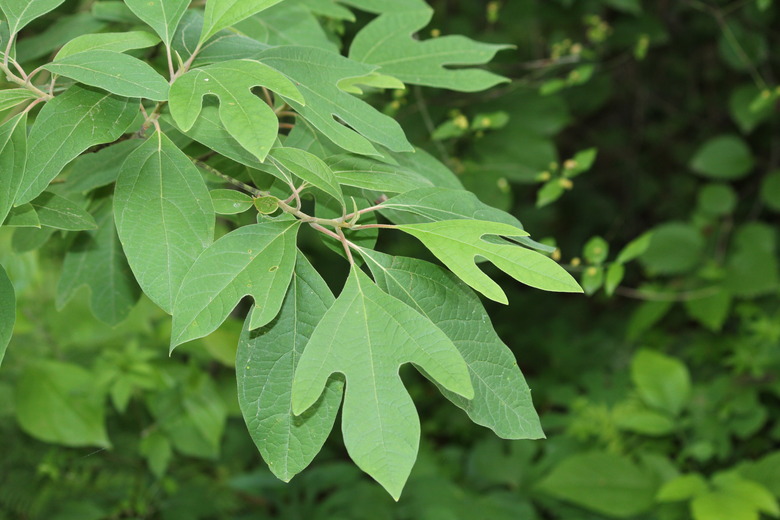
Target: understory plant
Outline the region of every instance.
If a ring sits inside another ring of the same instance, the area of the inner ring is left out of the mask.
[[[398,500],[417,456],[421,421],[398,373],[401,365],[411,363],[474,422],[507,439],[539,439],[543,434],[528,387],[511,351],[496,334],[478,296],[508,304],[503,288],[488,275],[494,267],[527,286],[547,291],[580,292],[579,284],[549,256],[555,249],[532,240],[515,216],[481,202],[446,165],[410,143],[397,121],[375,107],[412,85],[477,93],[507,80],[480,67],[508,46],[480,43],[458,36],[421,36],[434,11],[421,0],[345,0],[338,3],[325,0],[136,0],[91,2],[58,22],[58,32],[25,38],[25,30],[78,3],[61,0],[0,0],[3,86],[0,92],[0,223],[13,231],[13,249],[0,268],[0,361],[14,330],[16,292],[23,290],[17,255],[56,243],[62,260],[56,283],[56,307],[63,308],[86,284],[94,317],[111,327],[124,323],[147,299],[170,317],[170,353],[179,345],[214,336],[230,316],[246,316],[235,358],[238,400],[248,431],[273,474],[287,482],[310,464],[330,433],[340,408],[344,443],[351,459]],[[100,382],[66,359],[31,361],[18,383],[16,405],[20,427],[37,439],[72,446],[110,447],[102,403],[106,393],[121,414],[138,388],[166,387],[148,367],[150,358],[132,345],[126,351],[127,366],[145,366],[144,372],[104,372]],[[185,453],[198,451],[227,413],[209,399],[216,390],[193,376],[194,397],[175,406],[165,397],[144,402],[159,426],[145,435],[141,447],[155,473],[163,473],[172,447]],[[376,247],[380,234],[419,240],[431,253],[427,260],[388,254]],[[36,403],[69,395],[82,400],[77,408],[49,418],[36,413]],[[310,262],[302,245],[320,239],[333,253],[327,262]],[[356,11],[365,22],[345,48],[339,37],[345,21],[354,21]],[[343,264],[341,285],[332,289],[319,272]],[[167,420],[178,405],[188,423]]]

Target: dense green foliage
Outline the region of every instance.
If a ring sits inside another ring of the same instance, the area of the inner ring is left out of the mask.
[[[513,0],[509,2],[405,1],[350,0],[152,1],[0,0],[5,83],[0,93],[0,519],[226,518],[579,519],[747,520],[780,515],[780,322],[777,217],[780,207],[780,150],[776,86],[779,6],[771,0],[648,2],[637,0]],[[580,289],[560,262],[589,296],[544,293]]]

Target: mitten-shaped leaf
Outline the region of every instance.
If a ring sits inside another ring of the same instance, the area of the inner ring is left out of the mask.
[[[16,206],[31,201],[43,192],[48,185],[62,170],[66,165],[91,146],[113,142],[121,136],[133,121],[138,113],[138,100],[121,97],[78,85],[73,85],[65,92],[57,96],[43,107],[37,117],[28,137],[28,157],[21,186],[16,201]]]
[[[169,99],[171,114],[179,127],[186,132],[192,128],[201,112],[204,95],[213,95],[220,99],[219,113],[221,121],[227,131],[246,149],[262,161],[269,152],[278,134],[278,120],[276,115],[266,102],[251,92],[254,87],[263,86],[287,98],[301,104],[306,102],[292,81],[267,65],[251,60],[233,60],[212,65],[191,71],[177,79],[170,90]]]
[[[399,225],[399,229],[416,237],[455,274],[473,288],[492,300],[502,303],[509,303],[501,287],[478,268],[475,262],[477,256],[483,257],[517,280],[529,286],[545,290],[564,292],[583,292],[576,281],[559,265],[548,257],[517,245],[489,242],[484,239],[485,236],[521,237],[529,235],[516,227],[503,223],[474,220],[449,220],[419,224]]]
[[[433,14],[430,8],[385,13],[364,27],[355,38],[350,49],[349,57],[357,61],[380,66],[379,73],[399,78],[402,82],[468,92],[480,91],[509,80],[484,70],[459,67],[465,65],[477,65],[489,62],[499,50],[511,48],[511,46],[479,43],[462,36],[446,36],[420,41],[412,36],[429,23]],[[458,65],[458,69],[447,69],[445,65]]]
[[[488,316],[477,295],[451,273],[440,267],[425,261],[402,257],[395,257],[364,249],[362,253],[379,287],[416,310],[440,328],[452,341],[467,363],[474,388],[474,398],[469,400],[436,384],[447,398],[465,411],[474,422],[492,429],[499,437],[514,439],[538,439],[544,437],[539,420],[531,399],[531,392],[518,366],[512,351],[503,343],[494,330]]]
[[[22,181],[27,154],[27,117],[26,112],[11,118],[0,126],[0,224],[2,224],[13,206],[18,191]]]
[[[96,49],[77,53],[58,60],[43,67],[52,73],[67,77],[84,84],[99,88],[120,96],[139,98],[144,98],[156,101],[164,101],[168,99],[169,83],[147,63],[127,54],[111,50],[101,49]]]
[[[261,61],[280,71],[297,83],[306,101],[305,107],[298,99],[288,99],[289,103],[297,112],[337,145],[349,151],[365,155],[379,155],[370,141],[378,143],[395,151],[413,151],[413,147],[409,144],[401,127],[395,120],[381,113],[363,101],[336,87],[342,79],[369,75],[376,67],[359,63],[331,52],[311,47],[280,46],[269,49],[258,56]],[[284,93],[279,92],[282,96],[287,97]]]
[[[292,393],[293,413],[300,415],[319,399],[331,375],[336,372],[344,374],[347,384],[342,419],[344,442],[351,457],[357,465],[383,485],[394,498],[398,499],[416,458],[419,442],[420,426],[414,405],[397,372],[401,364],[413,363],[446,388],[466,398],[473,398],[473,390],[465,362],[450,339],[430,321],[405,304],[382,291],[359,268],[353,267],[342,293],[317,326],[297,366]]]
[[[343,393],[343,383],[335,378],[330,380],[320,400],[302,415],[296,416],[292,413],[291,395],[295,368],[316,326],[333,303],[334,298],[326,283],[302,254],[298,253],[296,267],[279,315],[269,325],[250,331],[248,319],[240,337],[236,359],[239,403],[250,434],[272,472],[280,479],[288,481],[305,468],[320,450],[333,426]]]
[[[256,306],[250,318],[257,328],[267,324],[277,315],[290,282],[295,263],[298,221],[278,221],[245,226],[235,230],[216,241],[199,256],[185,277],[173,308],[173,321],[171,337],[171,350],[181,343],[202,337],[214,331],[226,318],[244,296],[252,296]]]
[[[186,155],[182,152],[162,132],[157,132],[140,147],[130,154],[123,164],[116,184],[114,208],[118,233],[130,265],[139,283],[148,297],[168,313],[172,312],[174,302],[184,277],[200,253],[213,242],[215,217],[210,194],[199,172]]]

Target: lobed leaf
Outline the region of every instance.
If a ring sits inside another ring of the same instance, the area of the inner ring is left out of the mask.
[[[150,99],[156,101],[164,101],[168,99],[169,83],[147,63],[129,55],[117,51],[101,49],[94,49],[73,54],[42,67],[53,73],[67,77],[84,84],[102,89],[119,96]]]
[[[2,364],[7,348],[12,336],[16,317],[16,298],[14,288],[3,266],[0,264],[0,366]]]
[[[238,142],[245,149],[261,161],[265,159],[278,135],[278,120],[276,115],[266,102],[252,93],[254,87],[263,86],[289,99],[303,103],[304,101],[295,85],[283,75],[265,64],[251,60],[233,60],[212,65],[191,71],[177,79],[171,87],[169,103],[172,117],[184,132],[189,131],[197,121],[202,109],[203,98],[208,95],[215,96],[220,99],[219,114],[222,125]]]
[[[475,257],[480,256],[490,261],[502,270],[517,280],[527,285],[544,290],[564,292],[583,292],[578,284],[560,265],[542,254],[508,243],[495,243],[484,240],[486,235],[513,237],[527,236],[526,232],[508,224],[474,220],[449,220],[428,223],[401,225],[397,228],[416,237],[455,274],[470,286],[490,299],[502,303],[508,303],[505,293],[499,286],[476,266]]]
[[[213,241],[215,218],[210,194],[200,174],[187,156],[182,152],[162,132],[157,132],[131,154],[123,164],[116,184],[114,210],[119,237],[135,277],[149,298],[167,312],[172,312],[177,294],[186,274],[197,258]]]
[[[426,6],[424,8],[389,12],[381,15],[367,25],[356,35],[350,48],[349,58],[361,62],[379,66],[379,72],[397,78],[405,83],[469,92],[484,90],[509,80],[488,71],[461,67],[467,65],[483,64],[492,60],[496,53],[512,46],[479,43],[462,36],[447,36],[421,41],[412,37],[430,22],[434,12]],[[458,65],[458,69],[447,69],[445,65]]]
[[[86,285],[90,290],[90,309],[97,319],[111,326],[117,325],[126,318],[140,297],[141,292],[134,278],[121,247],[114,224],[114,217],[110,200],[103,200],[95,211],[96,229],[79,235],[66,254],[56,292],[56,305],[58,310],[62,309],[75,294],[79,288]]]
[[[305,105],[300,101],[280,93],[296,111],[329,139],[345,150],[364,155],[379,155],[371,140],[394,151],[413,151],[397,121],[381,113],[365,102],[339,89],[337,85],[342,79],[369,75],[376,67],[359,63],[328,51],[312,47],[281,46],[272,48],[260,54],[258,59],[289,77],[298,86],[305,99]]]
[[[73,85],[66,91],[47,103],[39,113],[30,131],[28,139],[28,158],[15,205],[19,205],[31,201],[43,192],[48,185],[62,170],[71,161],[92,146],[112,142],[119,138],[134,120],[138,112],[137,100],[120,97],[77,85]]]
[[[382,485],[397,501],[416,458],[419,443],[420,425],[413,403],[398,374],[400,364],[412,363],[427,373],[444,387],[468,399],[474,395],[466,364],[449,338],[431,322],[405,304],[382,291],[358,268],[353,267],[342,293],[316,327],[297,367],[292,390],[292,412],[299,416],[318,401],[332,374],[338,372],[345,376],[347,382],[342,418],[344,442],[353,461]]]
[[[296,239],[299,221],[277,221],[245,226],[232,231],[215,242],[200,255],[185,276],[173,307],[173,324],[171,338],[171,350],[182,343],[205,336],[217,329],[244,296],[253,296],[255,307],[250,319],[255,328],[265,325],[275,317],[279,310],[291,279],[295,263]]]
[[[287,482],[306,467],[320,450],[333,427],[343,393],[343,383],[335,379],[329,380],[320,400],[304,414],[297,416],[293,415],[291,397],[295,368],[316,326],[334,302],[334,298],[326,283],[299,251],[292,279],[278,316],[267,326],[251,331],[247,319],[240,338],[236,358],[239,403],[250,434],[272,472],[279,478]]]
[[[474,398],[469,400],[444,388],[432,379],[447,399],[464,410],[475,423],[490,428],[500,437],[510,439],[539,439],[544,437],[538,416],[533,406],[530,390],[518,366],[513,353],[500,339],[491,325],[489,317],[477,296],[462,282],[453,275],[440,267],[418,259],[395,257],[365,249],[360,254],[365,258],[378,286],[417,311],[442,330],[452,342],[466,361],[474,391]]]

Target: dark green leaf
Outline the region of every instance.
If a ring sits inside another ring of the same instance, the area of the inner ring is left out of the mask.
[[[0,367],[4,358],[7,347],[11,339],[16,318],[16,298],[14,288],[4,268],[0,264]]]
[[[26,161],[27,141],[27,115],[23,113],[12,118],[0,126],[0,176],[0,225],[4,222],[12,208],[18,191],[21,185]]]

